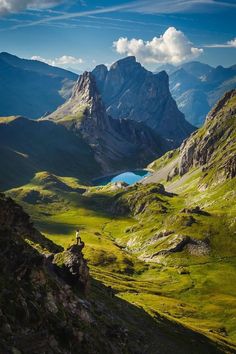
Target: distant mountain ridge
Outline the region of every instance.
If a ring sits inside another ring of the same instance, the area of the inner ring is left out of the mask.
[[[130,56],[115,62],[109,69],[104,65],[98,65],[92,72],[96,79],[97,84],[103,100],[105,104],[107,113],[116,119],[124,118],[132,120],[139,121],[144,123],[163,137],[171,140],[177,146],[195,129],[184,119],[184,115],[179,111],[175,102],[170,93],[168,83],[168,76],[164,71],[156,75],[147,70],[138,63],[134,57]]]
[[[21,59],[16,56],[4,52],[0,54],[0,116],[22,115],[31,118],[38,118],[44,115],[45,113],[53,111],[71,95],[72,88],[78,77],[78,75],[63,69],[51,66],[47,64],[34,60]]]
[[[0,118],[0,164],[1,168],[0,181],[0,189],[1,191],[28,183],[34,176],[38,172],[46,171],[61,176],[73,176],[83,181],[87,181],[99,174],[101,170],[94,158],[92,150],[80,136],[76,136],[63,127],[48,121],[35,121],[20,117],[9,117],[7,118]]]
[[[225,69],[222,65],[215,68],[199,62],[189,62],[177,67],[170,65],[164,65],[158,68],[158,70],[166,70],[170,78],[170,90],[177,103],[180,110],[185,114],[185,118],[192,124],[199,127],[203,124],[206,116],[209,111],[218,100],[228,91],[236,87],[236,69],[235,65]]]

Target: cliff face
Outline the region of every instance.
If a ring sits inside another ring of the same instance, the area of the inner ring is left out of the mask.
[[[154,156],[159,156],[169,148],[170,143],[159,136],[144,124],[130,120],[124,119],[113,119],[108,115],[98,90],[94,77],[91,73],[85,72],[80,78],[75,86],[72,97],[62,106],[47,118],[65,126],[70,130],[83,137],[93,150],[96,158],[105,171],[109,171],[126,168],[139,167],[145,164],[146,161],[151,161]]]
[[[236,158],[235,153],[236,145],[236,124],[235,120],[236,114],[236,90],[232,90],[224,95],[224,96],[207,116],[205,125],[197,132],[184,142],[180,148],[179,169],[179,174],[182,175],[189,171],[191,167],[200,166],[204,166],[205,173],[213,167],[215,168],[215,177],[218,177],[219,179],[232,178],[236,176]]]
[[[102,65],[97,66],[92,72],[96,79],[100,91],[106,107],[107,113],[114,118],[124,118],[143,122],[163,137],[172,140],[174,145],[178,146],[195,128],[184,119],[184,115],[178,110],[176,103],[172,97],[169,90],[169,83],[168,76],[164,71],[157,74],[154,74],[148,71],[135,61],[135,57],[128,57],[118,61],[112,65],[109,71]]]
[[[208,115],[205,124],[199,130],[195,132],[187,139],[183,142],[179,149],[168,153],[159,160],[153,162],[149,167],[158,170],[146,181],[158,182],[162,179],[166,179],[170,181],[177,175],[183,176],[193,169],[199,169],[200,174],[201,188],[205,188],[223,182],[236,176],[236,89],[226,93],[218,102]]]

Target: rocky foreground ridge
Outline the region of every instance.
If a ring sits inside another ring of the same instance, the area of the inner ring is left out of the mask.
[[[72,349],[84,340],[84,333],[81,325],[87,325],[91,320],[86,301],[82,300],[83,294],[87,289],[89,281],[88,267],[84,259],[79,246],[73,246],[65,251],[48,240],[34,228],[28,216],[21,207],[8,198],[1,194],[0,199],[0,245],[1,257],[0,261],[1,273],[0,316],[1,320],[0,331],[1,335],[0,344],[0,353],[67,353],[71,351],[76,353],[77,349]],[[76,290],[82,293],[81,300],[75,296],[70,285],[73,279]],[[63,277],[60,273],[62,266],[58,260],[67,259],[63,266]]]

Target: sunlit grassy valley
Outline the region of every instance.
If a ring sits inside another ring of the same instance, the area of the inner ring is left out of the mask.
[[[37,228],[53,242],[66,248],[75,242],[75,229],[80,228],[82,239],[85,243],[84,254],[89,263],[91,276],[107,286],[111,286],[116,296],[143,309],[154,318],[160,316],[181,324],[212,339],[218,345],[222,346],[224,352],[234,352],[236,347],[236,292],[235,288],[236,246],[235,238],[236,234],[236,179],[227,175],[227,161],[235,157],[235,93],[212,113],[213,118],[188,140],[187,145],[198,139],[204,141],[204,134],[220,122],[214,132],[219,137],[216,141],[216,147],[203,163],[193,160],[188,166],[186,172],[181,175],[175,169],[184,154],[184,147],[168,154],[148,166],[153,169],[153,174],[142,182],[128,187],[110,184],[103,187],[82,184],[78,179],[71,177],[63,177],[44,172],[37,173],[28,184],[7,191],[8,195],[21,204],[31,216]],[[227,152],[227,158],[223,161],[220,155],[222,150]],[[226,174],[222,173],[222,162]]]

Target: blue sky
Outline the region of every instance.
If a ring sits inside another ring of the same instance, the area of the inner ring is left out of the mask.
[[[0,50],[9,52],[25,58],[36,58],[51,64],[78,70],[90,69],[101,63],[110,64],[116,60],[127,55],[135,55],[147,67],[151,69],[165,63],[180,64],[185,61],[198,60],[215,66],[220,64],[225,66],[229,66],[236,63],[236,28],[235,24],[236,12],[236,0],[130,0],[109,0],[98,1],[88,0],[0,0]]]

